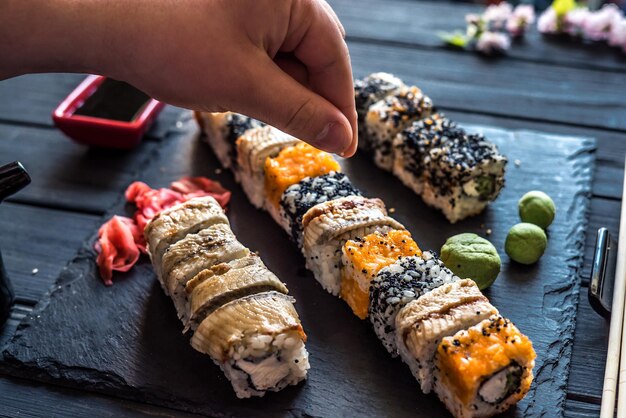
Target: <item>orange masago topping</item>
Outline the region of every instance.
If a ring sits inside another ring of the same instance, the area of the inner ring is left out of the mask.
[[[278,207],[283,192],[290,186],[298,182],[307,177],[315,177],[323,175],[333,171],[337,172],[340,171],[340,167],[336,160],[328,153],[317,149],[305,143],[301,143],[294,146],[283,149],[276,158],[268,157],[265,162],[265,189],[266,195],[272,204]]]
[[[475,326],[459,332],[453,336],[445,337],[438,347],[438,366],[441,371],[442,379],[447,380],[456,395],[462,403],[467,405],[472,399],[484,379],[508,366],[513,362],[523,365],[533,365],[536,354],[529,338],[524,335],[508,320],[498,315],[494,315]],[[521,381],[517,395],[521,399],[529,389],[532,377]]]
[[[394,263],[400,256],[421,256],[421,251],[407,230],[392,230],[385,234],[377,232],[367,235],[359,239],[347,241],[342,248],[343,254],[343,266],[341,288],[341,296],[349,305],[357,316],[363,320],[367,317],[369,302],[369,285],[380,269]]]

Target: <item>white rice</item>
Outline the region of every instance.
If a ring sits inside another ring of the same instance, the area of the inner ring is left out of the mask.
[[[306,378],[309,367],[308,353],[298,332],[293,331],[276,335],[260,334],[250,335],[241,340],[238,344],[231,347],[228,354],[229,360],[222,363],[216,362],[221,368],[231,383],[238,398],[248,398],[252,396],[263,396],[266,391],[279,391],[289,385],[295,385]]]

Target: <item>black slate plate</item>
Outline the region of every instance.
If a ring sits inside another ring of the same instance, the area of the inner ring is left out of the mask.
[[[55,288],[25,320],[4,352],[3,371],[15,375],[39,379],[209,415],[230,416],[399,416],[436,417],[445,416],[445,410],[434,395],[424,396],[406,366],[399,360],[390,358],[367,324],[352,315],[347,305],[326,293],[305,269],[301,255],[269,216],[252,208],[228,172],[221,172],[208,146],[198,141],[195,126],[188,118],[177,125],[141,178],[154,187],[163,186],[185,174],[204,175],[219,179],[234,192],[228,215],[239,239],[254,250],[259,250],[264,262],[288,285],[309,338],[307,345],[312,366],[307,383],[259,399],[237,400],[224,376],[209,358],[194,351],[182,334],[171,301],[162,293],[145,258],[131,273],[116,276],[115,286],[106,289],[97,277],[91,243],[87,242],[75,261],[63,271]],[[395,211],[394,216],[408,228],[423,249],[438,249],[451,234],[470,231],[486,235],[487,228],[493,232],[488,237],[502,254],[503,270],[495,284],[486,293],[494,305],[532,339],[538,354],[535,381],[527,398],[504,416],[519,417],[562,415],[578,297],[579,279],[596,142],[590,139],[552,136],[533,132],[514,132],[485,127],[469,127],[484,132],[510,158],[506,186],[498,200],[482,215],[452,226],[390,175],[375,168],[364,155],[342,162],[348,176],[370,196],[380,197]],[[543,258],[533,267],[511,263],[502,248],[508,228],[518,222],[516,201],[530,189],[540,189],[552,195],[558,208],[557,218],[549,230],[549,246]],[[121,200],[115,213],[133,213]]]

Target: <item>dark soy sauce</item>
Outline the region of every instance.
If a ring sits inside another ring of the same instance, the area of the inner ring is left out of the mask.
[[[147,95],[129,84],[124,82],[106,78],[103,83],[99,85],[96,91],[89,97],[85,101],[81,106],[76,109],[73,115],[79,115],[121,121],[128,122],[132,121],[143,108],[150,99]]]

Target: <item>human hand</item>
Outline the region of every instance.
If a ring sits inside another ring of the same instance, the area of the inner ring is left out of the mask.
[[[350,156],[355,153],[357,142],[356,115],[350,62],[342,26],[329,5],[322,0],[201,0],[178,2],[149,0],[140,2],[140,15],[131,18],[117,36],[113,44],[134,46],[120,69],[112,68],[112,72],[120,71],[119,78],[125,79],[154,97],[166,102],[197,110],[210,111],[230,110],[257,118],[324,150]],[[140,45],[133,45],[135,39]]]
[[[29,72],[64,71],[97,73],[129,82],[159,100],[191,109],[205,111],[235,111],[262,120],[319,148],[346,156],[354,155],[357,144],[357,129],[350,60],[341,24],[325,0],[119,0],[112,2],[73,0],[40,1],[34,0],[6,0],[0,7],[0,36],[7,41],[0,44],[0,55],[6,58],[0,65],[0,79]]]

